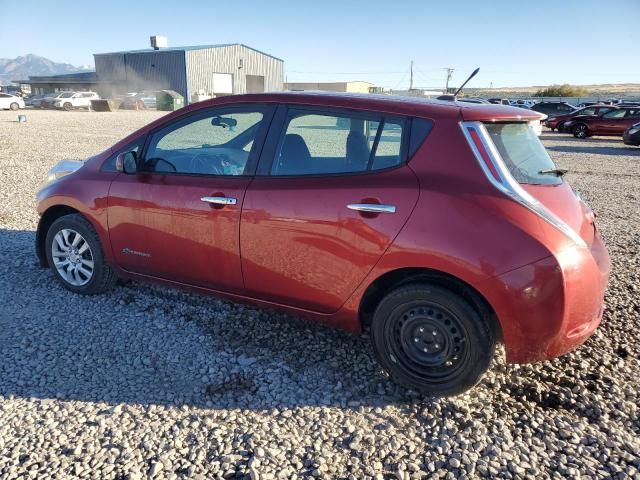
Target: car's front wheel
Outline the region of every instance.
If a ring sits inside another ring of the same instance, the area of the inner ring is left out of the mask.
[[[14,111],[19,109],[19,104],[15,102],[14,102],[10,104],[10,108],[13,112]]]
[[[582,123],[575,125],[572,130],[572,132],[575,138],[583,139],[589,136],[589,134],[588,129],[586,125]]]
[[[114,271],[105,263],[104,254],[97,233],[89,221],[79,214],[71,214],[59,218],[53,222],[48,231],[45,239],[47,259],[55,277],[62,286],[76,293],[85,294],[97,294],[106,291],[115,284],[116,278]]]
[[[71,103],[67,102],[68,103],[64,103],[63,108],[65,111],[69,111],[73,108]]]
[[[399,287],[382,299],[375,311],[371,327],[371,338],[376,356],[383,367],[397,383],[427,395],[438,396],[449,396],[461,393],[476,385],[492,361],[496,343],[494,330],[485,318],[480,314],[460,295],[436,285],[419,283]]]

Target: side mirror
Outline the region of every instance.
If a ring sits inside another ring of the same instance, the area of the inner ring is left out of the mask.
[[[225,128],[229,127],[232,132],[235,126],[237,126],[237,121],[235,118],[229,117],[221,117],[217,116],[212,118],[211,123],[214,126],[220,126],[224,128]]]
[[[137,168],[136,153],[132,151],[128,152],[120,153],[116,158],[116,171],[127,174],[133,174],[137,173]]]

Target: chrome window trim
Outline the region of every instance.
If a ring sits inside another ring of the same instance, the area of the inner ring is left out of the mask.
[[[563,233],[579,246],[586,247],[586,243],[579,234],[531,195],[513,178],[484,125],[482,122],[473,121],[471,122],[460,122],[460,127],[485,175],[494,187],[534,213]],[[493,175],[483,158],[468,130],[470,128],[475,131],[488,156],[491,163],[499,177],[500,181]]]

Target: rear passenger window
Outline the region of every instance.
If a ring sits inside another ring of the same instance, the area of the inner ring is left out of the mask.
[[[336,115],[296,110],[290,110],[286,122],[286,129],[280,141],[271,170],[271,175],[313,175],[343,173],[352,173],[389,168],[401,164],[405,122],[403,118],[361,114]]]

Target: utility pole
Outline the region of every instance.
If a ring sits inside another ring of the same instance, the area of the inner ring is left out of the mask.
[[[410,76],[409,91],[412,91],[413,89],[413,60],[411,60],[410,63]]]
[[[447,74],[445,86],[445,93],[446,95],[449,91],[449,89],[448,85],[454,71],[454,69],[450,67],[445,68]]]

